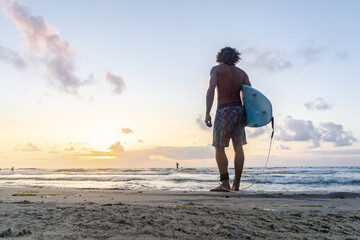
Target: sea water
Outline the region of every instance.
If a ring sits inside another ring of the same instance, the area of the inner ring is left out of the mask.
[[[118,189],[141,190],[169,190],[192,191],[207,191],[212,188],[217,186],[219,181],[217,168],[185,168],[177,170],[172,168],[117,169],[116,168],[106,169],[38,169],[20,168],[13,171],[9,169],[2,169],[0,172],[0,187],[39,187],[64,188]],[[241,189],[251,184],[262,174],[258,182],[246,190],[254,192],[285,192],[289,191],[334,192],[360,192],[360,167],[267,167],[264,172],[262,168],[245,168],[241,180]],[[233,177],[234,169],[229,169],[230,181]]]

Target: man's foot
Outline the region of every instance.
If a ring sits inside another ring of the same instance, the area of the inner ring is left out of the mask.
[[[235,191],[239,191],[239,189],[240,183],[238,181],[234,180],[234,182],[233,182],[231,190]]]
[[[225,185],[222,184],[217,187],[210,190],[210,191],[221,192],[229,192],[230,190],[230,186],[229,184]]]

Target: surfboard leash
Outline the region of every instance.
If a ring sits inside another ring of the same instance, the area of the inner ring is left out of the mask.
[[[262,170],[261,172],[255,180],[254,182],[249,185],[245,187],[240,189],[237,191],[226,189],[220,185],[223,189],[228,191],[231,192],[240,193],[238,192],[244,191],[244,190],[249,188],[258,182],[262,176],[264,172],[267,167],[268,162],[269,160],[272,144],[272,142],[274,134],[274,117],[272,117],[271,120],[272,130],[270,142],[268,152],[266,161],[265,165]]]

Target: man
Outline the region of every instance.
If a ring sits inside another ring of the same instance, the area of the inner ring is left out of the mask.
[[[243,84],[252,86],[246,73],[234,65],[241,59],[240,54],[236,49],[229,47],[225,47],[218,52],[216,61],[220,64],[211,69],[210,75],[211,75],[209,87],[206,97],[206,113],[205,122],[208,127],[212,127],[210,112],[213,104],[215,89],[217,87],[217,108],[214,125],[213,134],[213,145],[215,148],[216,160],[220,174],[221,185],[209,191],[229,191],[230,187],[228,171],[228,160],[224,148],[229,146],[230,137],[232,139],[235,155],[234,161],[235,173],[235,177],[231,189],[238,192],[240,184],[240,180],[244,163],[244,154],[242,146],[246,144],[246,139],[244,127],[245,119],[245,115],[242,104],[240,94]]]

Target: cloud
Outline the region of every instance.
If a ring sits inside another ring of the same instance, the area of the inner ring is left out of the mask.
[[[143,140],[141,139],[136,140],[140,143],[143,143]]]
[[[117,141],[108,148],[111,151],[95,151],[92,149],[86,148],[82,148],[83,150],[88,151],[87,153],[75,154],[73,155],[83,157],[114,157],[125,154],[126,152],[124,146],[119,142],[121,141]]]
[[[207,89],[209,85],[209,80],[202,80],[201,82],[201,86],[203,89]]]
[[[330,109],[334,106],[333,105],[326,103],[324,99],[320,98],[316,98],[315,100],[305,103],[304,105],[307,109],[312,110],[316,110],[325,111]]]
[[[68,151],[74,151],[75,150],[73,146],[68,147],[70,148],[66,148],[63,150]]]
[[[32,143],[26,143],[28,144],[24,146],[21,150],[22,151],[29,151],[33,152],[37,151],[41,151],[41,149],[36,146]]]
[[[171,160],[178,161],[182,160],[203,159],[207,159],[214,158],[214,150],[211,145],[205,146],[192,146],[176,147],[172,146],[158,147],[154,147],[149,149],[145,149],[125,151],[125,149],[119,141],[109,147],[110,151],[106,152],[98,151],[90,151],[89,153],[81,154],[76,154],[76,156],[87,157],[113,157],[117,156],[119,160],[136,161],[144,161],[158,159],[165,160]]]
[[[122,133],[126,134],[130,134],[134,132],[129,128],[122,128]]]
[[[323,45],[316,44],[310,43],[301,48],[298,49],[293,52],[285,52],[287,51],[272,48],[266,49],[261,49],[257,47],[253,47],[245,48],[243,52],[246,59],[245,64],[252,68],[266,70],[272,72],[287,70],[292,68],[296,65],[306,65],[311,64],[320,60],[328,53],[329,48]],[[349,56],[348,50],[343,50],[341,51],[333,52],[336,58],[343,60],[347,59]]]
[[[118,156],[120,161],[122,160],[136,162],[136,161],[145,162],[153,160],[179,161],[184,161],[197,159],[201,160],[212,159],[214,158],[214,151],[213,147],[209,145],[210,146],[190,146],[178,147],[170,146],[160,147],[156,147],[148,149],[144,149],[129,151],[125,152]]]
[[[311,148],[316,148],[320,146],[320,141],[325,142],[332,142],[335,147],[346,146],[351,146],[353,143],[358,141],[352,134],[350,131],[345,132],[342,125],[329,122],[320,123],[319,127],[315,128],[311,120],[306,121],[304,120],[293,119],[290,115],[284,121],[283,125],[278,127],[280,133],[276,135],[276,139],[287,142],[296,141],[311,141],[312,145]]]
[[[350,131],[344,131],[342,125],[333,123],[331,122],[327,122],[325,123],[320,123],[320,129],[322,136],[322,141],[326,142],[330,142],[334,143],[334,146],[351,146],[352,144],[353,143],[358,141],[352,134]]]
[[[110,151],[116,154],[118,154],[124,152],[125,150],[121,143],[118,140],[115,144],[111,145],[108,149],[112,150]]]
[[[285,145],[280,145],[280,149],[285,150],[291,150],[291,148],[289,146]]]
[[[310,64],[317,61],[321,59],[321,56],[325,53],[327,49],[325,46],[317,45],[310,45],[308,46],[298,50],[298,52],[299,56],[303,58],[305,62],[305,64]]]
[[[31,10],[19,0],[1,0],[1,5],[6,16],[12,20],[21,32],[26,41],[30,51],[35,57],[40,59],[40,61],[45,67],[47,71],[47,77],[49,81],[60,89],[66,92],[76,94],[79,87],[92,81],[91,77],[83,81],[74,73],[76,69],[74,57],[75,53],[73,47],[66,41],[61,38],[59,34],[59,30],[45,21],[43,17],[32,14]]]
[[[121,94],[125,89],[125,83],[123,79],[119,76],[117,76],[113,74],[109,71],[107,71],[106,74],[106,81],[111,85],[114,87],[113,92],[116,94]]]
[[[244,54],[248,55],[247,56],[247,62],[250,66],[250,67],[262,69],[273,72],[276,71],[289,69],[293,67],[293,63],[288,58],[288,56],[286,52],[277,50],[260,50],[254,47],[250,48],[248,48],[244,50]]]
[[[183,160],[200,159],[204,159],[213,158],[214,156],[213,147],[209,145],[210,146],[197,146],[175,147],[158,147],[148,150],[149,154],[152,155],[157,155],[177,160]]]
[[[261,135],[265,132],[263,128],[257,128],[254,130],[249,130],[247,127],[246,130],[246,134],[247,138],[255,138]]]
[[[26,63],[24,59],[16,52],[8,48],[7,48],[0,46],[0,60],[7,62],[13,65],[14,65],[15,68],[19,69],[23,69],[26,67]]]
[[[317,154],[332,155],[349,155],[360,156],[360,149],[347,149],[343,150],[330,150],[306,151],[302,151],[305,153]]]
[[[337,59],[344,60],[348,59],[350,54],[349,53],[347,50],[344,50],[336,52],[335,57]]]
[[[212,128],[207,127],[205,123],[204,118],[202,114],[199,114],[197,118],[195,120],[196,123],[199,128],[205,131],[212,131]]]
[[[292,141],[307,141],[311,140],[313,144],[312,148],[313,147],[319,147],[320,145],[321,134],[313,125],[312,121],[309,121],[293,119],[290,115],[285,119],[283,127],[280,127],[280,133],[281,134],[277,135],[277,139],[287,142]]]

